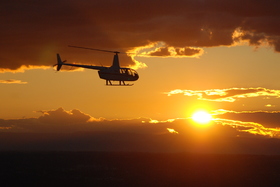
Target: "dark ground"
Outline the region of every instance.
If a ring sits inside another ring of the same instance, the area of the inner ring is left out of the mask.
[[[0,152],[0,176],[1,186],[270,186],[280,186],[280,156],[258,155],[226,155],[204,154],[172,153],[139,153],[95,152]]]

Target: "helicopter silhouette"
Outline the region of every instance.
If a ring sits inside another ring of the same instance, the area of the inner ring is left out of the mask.
[[[113,62],[111,66],[110,67],[98,66],[87,65],[77,64],[65,63],[67,62],[66,60],[62,61],[60,56],[61,55],[57,54],[57,64],[53,65],[58,67],[55,69],[58,71],[61,69],[62,65],[84,68],[98,70],[99,77],[106,80],[106,85],[109,86],[131,86],[134,84],[128,84],[124,82],[127,81],[135,81],[139,79],[139,75],[138,74],[134,69],[121,67],[120,68],[118,54],[121,52],[117,51],[114,51],[98,49],[89,48],[76,46],[68,46],[71,47],[85,49],[99,51],[104,52],[115,53],[114,57],[113,58]],[[111,80],[112,81],[119,81],[119,84],[112,84]]]

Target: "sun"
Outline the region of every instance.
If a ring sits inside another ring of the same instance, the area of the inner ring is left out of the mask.
[[[192,119],[197,123],[201,124],[205,124],[209,123],[212,119],[212,115],[205,111],[199,111],[195,112],[192,116]]]

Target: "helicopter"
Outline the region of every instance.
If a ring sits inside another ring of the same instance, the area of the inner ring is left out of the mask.
[[[110,67],[98,66],[87,65],[77,64],[65,63],[67,62],[66,60],[62,61],[60,56],[61,55],[57,54],[57,64],[53,65],[58,67],[55,69],[58,71],[61,69],[62,65],[84,68],[98,70],[99,77],[102,79],[106,80],[106,86],[131,86],[134,84],[128,84],[124,81],[135,81],[139,79],[139,75],[138,74],[134,69],[121,67],[120,68],[118,54],[121,52],[117,51],[114,51],[98,49],[89,48],[85,47],[73,46],[67,46],[70,47],[84,49],[99,51],[104,52],[114,53],[113,62],[111,66]],[[111,80],[112,81],[117,81],[120,83],[118,84],[112,84]]]

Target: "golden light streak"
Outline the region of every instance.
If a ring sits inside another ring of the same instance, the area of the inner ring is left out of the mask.
[[[228,110],[222,109],[216,109],[218,110],[213,110],[212,113],[212,115],[220,115],[228,113],[232,113],[230,112],[234,113],[236,112]]]
[[[188,96],[197,96],[199,100],[213,101],[220,102],[233,102],[237,100],[235,99],[246,98],[263,96],[276,97],[280,97],[280,90],[275,90],[259,87],[257,88],[235,88],[221,89],[201,90],[184,90],[178,89],[170,91],[165,93],[169,96],[171,96],[175,94],[182,94]]]
[[[180,134],[178,132],[171,128],[167,128],[168,132],[174,134]]]
[[[276,128],[266,128],[260,124],[259,123],[251,122],[245,122],[236,120],[224,119],[214,118],[216,119],[212,119],[219,124],[226,125],[228,125],[237,129],[238,131],[243,132],[247,132],[252,134],[259,135],[267,136],[275,138],[280,138],[280,129]],[[242,129],[239,129],[240,128]],[[244,129],[245,128],[247,129]]]
[[[266,105],[264,106],[266,107],[275,107],[275,105],[268,104]]]
[[[159,121],[157,120],[150,120],[149,123],[159,123]]]
[[[129,67],[135,69],[145,68],[148,66],[144,63],[140,62],[135,59],[135,57],[144,57],[142,56],[146,57],[147,56],[147,52],[153,49],[158,43],[159,42],[152,42],[148,44],[148,45],[136,47],[130,50],[129,50],[126,52],[129,57],[131,57],[132,61],[136,64],[132,66]]]
[[[29,66],[23,65],[18,69],[12,70],[10,69],[0,68],[0,73],[8,73],[6,72],[13,73],[22,73],[26,71],[26,70],[41,69],[46,70],[52,68],[51,66],[42,66],[44,65],[40,66],[28,65]]]
[[[151,57],[148,55],[152,52],[156,52],[158,48],[165,46],[165,43],[163,42],[150,42],[148,45],[136,47],[126,52],[130,56],[136,57],[134,56],[147,57]]]
[[[176,119],[169,119],[162,121],[161,121],[150,119],[149,123],[165,123],[169,122],[170,123],[176,120]],[[178,119],[180,118],[176,118]]]
[[[241,114],[248,113],[254,114],[255,113],[261,113],[259,112],[264,113],[269,113],[271,114],[276,113],[280,113],[280,111],[267,111],[263,110],[249,111],[234,111],[230,110],[218,109],[219,110],[214,110],[210,112],[214,115],[219,115],[229,113]]]
[[[0,80],[0,85],[1,83],[4,84],[27,84],[27,82],[24,82],[20,80],[8,79],[10,80]]]

